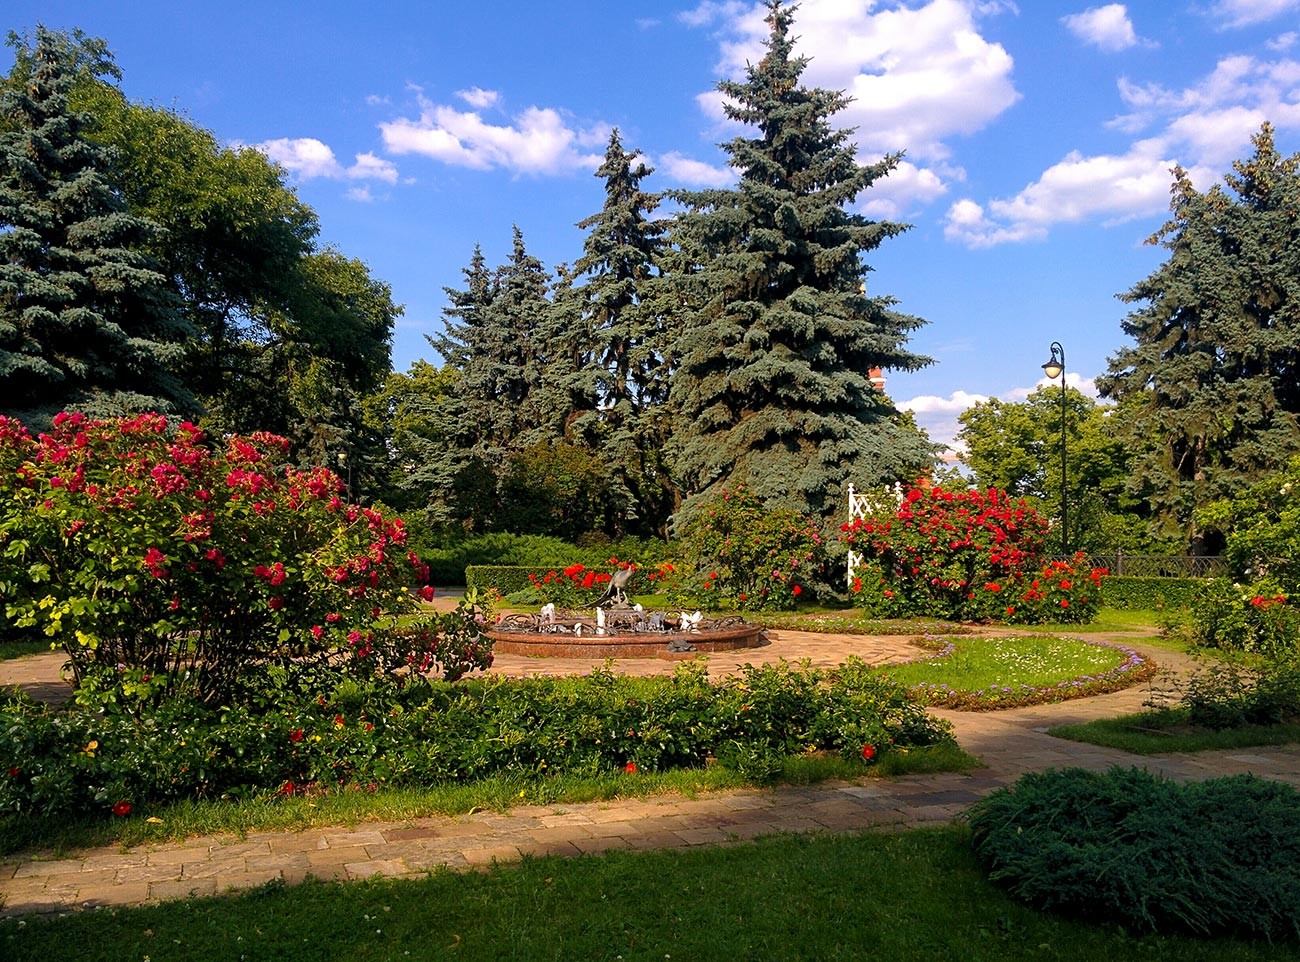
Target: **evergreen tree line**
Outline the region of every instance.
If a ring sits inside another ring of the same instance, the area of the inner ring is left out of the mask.
[[[906,349],[907,335],[923,322],[897,311],[891,298],[867,294],[865,253],[906,228],[849,212],[855,198],[898,163],[898,155],[862,167],[846,132],[830,123],[847,102],[841,93],[801,86],[806,60],[793,54],[791,8],[771,0],[765,56],[741,80],[720,83],[728,115],[754,132],[721,145],[739,178],[735,189],[646,193],[641,182],[652,172],[614,131],[598,176],[604,181],[605,204],[577,226],[587,231],[581,256],[551,273],[528,252],[518,227],[507,262],[492,270],[476,247],[459,288],[447,288],[446,332],[428,338],[445,363],[436,378],[424,364],[390,380],[387,413],[393,420],[394,483],[438,524],[477,530],[500,528],[527,532],[664,534],[712,493],[744,483],[772,506],[791,507],[820,518],[842,513],[845,483],[877,484],[913,478],[933,463],[933,445],[870,381],[871,369],[914,370],[931,361]],[[655,211],[665,200],[677,206],[674,216],[656,220]]]
[[[906,226],[852,214],[853,203],[900,158],[859,165],[848,132],[832,126],[844,95],[800,84],[806,61],[794,55],[791,7],[769,0],[766,53],[740,80],[721,83],[727,112],[747,133],[721,145],[738,180],[731,189],[643,191],[650,170],[614,131],[601,169],[606,202],[579,226],[587,233],[579,257],[550,271],[528,251],[518,228],[506,263],[491,268],[477,248],[449,296],[445,330],[429,338],[442,363],[417,362],[406,374],[390,373],[390,335],[401,309],[364,264],[317,242],[318,218],[286,184],[284,172],[256,150],[226,147],[176,112],[129,102],[116,85],[121,76],[102,40],[38,29],[30,39],[10,34],[16,64],[0,84],[0,411],[41,427],[60,409],[112,415],[150,409],[197,419],[212,432],[270,430],[290,437],[297,460],[334,466],[360,499],[382,499],[450,530],[662,535],[716,491],[744,482],[767,502],[826,518],[842,511],[843,487],[911,479],[932,465],[933,446],[869,379],[871,370],[912,371],[931,361],[906,349],[920,321],[869,288],[865,255]],[[1068,396],[1069,475],[1053,468],[1061,408],[1048,396],[975,410],[962,430],[976,480],[1054,502],[1063,488],[1071,506],[1070,547],[1214,552],[1219,534],[1204,527],[1199,510],[1276,471],[1300,450],[1300,262],[1300,159],[1279,155],[1267,123],[1222,185],[1200,192],[1175,168],[1171,220],[1149,240],[1168,249],[1166,262],[1126,293],[1128,338],[1098,383],[1113,409]]]

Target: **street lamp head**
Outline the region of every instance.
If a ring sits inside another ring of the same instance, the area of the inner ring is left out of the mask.
[[[1054,380],[1062,376],[1064,369],[1064,350],[1058,342],[1053,342],[1051,346],[1051,358],[1041,366],[1046,376],[1049,380]]]

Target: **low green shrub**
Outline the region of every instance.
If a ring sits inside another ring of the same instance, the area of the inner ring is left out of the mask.
[[[1215,730],[1223,730],[1251,725],[1271,725],[1300,719],[1300,663],[1295,658],[1248,664],[1237,661],[1218,661],[1192,675],[1187,681],[1180,703],[1187,710],[1189,723]]]
[[[700,599],[709,608],[753,611],[790,610],[820,594],[828,593],[827,575],[828,555],[817,521],[792,509],[767,505],[742,483],[733,490],[726,489],[697,505],[684,534],[682,582],[669,594]]]
[[[1273,583],[1261,582],[1244,586],[1220,577],[1206,582],[1198,596],[1191,618],[1191,633],[1195,642],[1204,647],[1258,655],[1268,658],[1284,657],[1300,651],[1300,610]]]
[[[653,771],[701,766],[709,756],[741,758],[752,775],[765,754],[792,755],[814,749],[873,762],[910,747],[952,742],[951,728],[908,700],[904,689],[874,676],[865,662],[851,661],[833,673],[785,664],[746,668],[740,675],[710,682],[702,663],[682,664],[672,677],[631,678],[600,670],[584,677],[511,679],[494,676],[398,686],[381,681],[342,680],[324,696],[270,678],[260,703],[214,709],[193,701],[172,701],[135,717],[98,713],[76,706],[61,710],[16,699],[0,705],[0,817],[48,816],[77,811],[108,813],[121,804],[138,808],[181,799],[330,790],[347,785],[421,785],[494,776],[593,775],[635,769]]]
[[[1139,931],[1228,934],[1275,939],[1300,937],[1300,793],[1290,786],[1244,775],[1180,785],[1139,769],[1112,769],[1104,774],[1072,769],[1027,774],[1010,787],[998,790],[971,809],[972,844],[990,879],[1007,887],[1013,896],[1032,905],[1103,922],[1119,922]]]
[[[1190,609],[1195,606],[1196,598],[1204,583],[1203,579],[1191,578],[1157,578],[1118,576],[1111,575],[1105,579],[1105,605],[1122,610],[1148,610],[1165,611]]]

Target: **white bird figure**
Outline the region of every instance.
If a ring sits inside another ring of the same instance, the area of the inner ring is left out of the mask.
[[[598,635],[605,635],[605,613],[604,609],[599,607],[596,609],[597,631]]]
[[[550,625],[554,624],[556,609],[554,603],[548,603],[542,607],[540,612],[541,618],[544,624]]]
[[[641,615],[644,611],[643,607],[639,602],[633,606],[633,610],[637,613]]]
[[[688,615],[683,611],[679,612],[680,623],[683,630],[692,631],[698,631],[698,625],[702,618],[702,611],[696,610],[693,614]]]

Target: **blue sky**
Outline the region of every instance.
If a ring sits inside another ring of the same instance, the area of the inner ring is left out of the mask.
[[[1163,251],[1142,244],[1167,215],[1171,165],[1180,162],[1205,189],[1250,151],[1249,136],[1269,119],[1284,154],[1300,148],[1300,0],[1148,0],[1126,4],[992,0],[804,0],[795,18],[800,51],[812,58],[805,82],[848,91],[856,100],[837,120],[852,127],[864,163],[902,149],[904,163],[857,200],[864,213],[914,225],[870,255],[870,288],[929,321],[910,344],[937,362],[919,373],[891,375],[887,390],[943,440],[949,436],[957,410],[982,397],[1020,398],[1035,386],[1052,340],[1065,344],[1070,380],[1087,388],[1124,339],[1119,325],[1128,308],[1116,298],[1160,263]],[[301,196],[321,214],[322,240],[366,261],[406,308],[393,344],[396,369],[432,355],[422,335],[440,330],[445,286],[457,286],[476,242],[493,265],[507,257],[514,223],[547,266],[579,257],[583,234],[573,225],[602,205],[602,183],[592,175],[613,126],[658,169],[646,184],[653,189],[734,182],[716,145],[737,132],[722,118],[714,85],[761,57],[761,6],[738,0],[642,3],[572,0],[537,3],[319,2],[315,3],[7,0],[1,27],[79,28],[107,40],[124,73],[123,89],[132,99],[175,107],[227,142],[257,145],[284,165]]]

